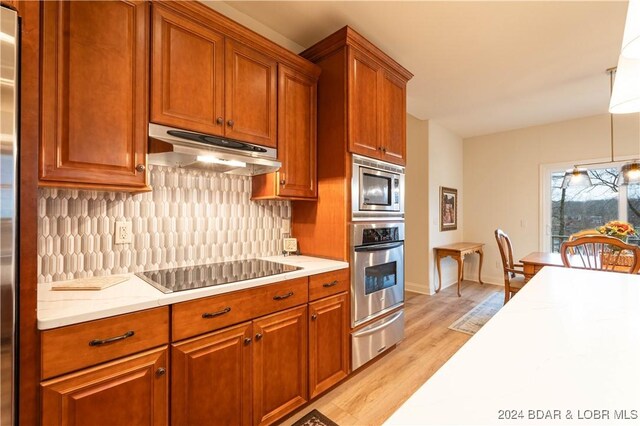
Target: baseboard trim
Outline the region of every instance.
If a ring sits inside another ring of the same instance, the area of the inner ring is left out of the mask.
[[[409,282],[405,281],[405,290],[411,292],[421,294],[429,295],[433,294],[433,293],[430,288],[425,289],[425,286],[417,283]]]

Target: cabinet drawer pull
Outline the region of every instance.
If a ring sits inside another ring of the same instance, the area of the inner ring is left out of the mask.
[[[122,335],[104,339],[96,339],[92,340],[89,342],[89,346],[98,346],[126,339],[135,335],[134,331],[128,331]]]
[[[335,280],[329,283],[325,283],[324,282],[323,287],[327,288],[332,287],[338,284],[338,280]]]
[[[206,319],[215,317],[226,314],[227,313],[231,311],[231,307],[227,307],[223,309],[223,310],[215,312],[208,313],[204,313],[202,314],[202,318]]]
[[[282,295],[275,295],[273,298],[273,300],[282,300],[290,297],[294,295],[295,294],[291,291],[286,294]]]

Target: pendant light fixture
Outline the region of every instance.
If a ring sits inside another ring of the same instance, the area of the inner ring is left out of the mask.
[[[610,117],[610,160],[608,161],[585,163],[574,165],[574,168],[566,170],[561,186],[562,188],[575,187],[587,187],[592,186],[592,183],[588,173],[588,170],[580,166],[600,165],[614,163],[614,138],[613,115],[609,113]],[[613,75],[616,69],[615,67],[606,70],[610,78],[610,94],[613,89]],[[640,180],[640,164],[638,164],[638,177]]]

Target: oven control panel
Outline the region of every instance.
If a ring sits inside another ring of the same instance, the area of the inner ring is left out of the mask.
[[[399,233],[397,227],[389,227],[387,228],[372,228],[363,230],[362,239],[362,244],[368,244],[384,242],[390,242],[399,240]]]

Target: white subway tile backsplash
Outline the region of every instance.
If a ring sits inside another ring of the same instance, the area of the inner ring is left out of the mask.
[[[85,277],[133,272],[272,255],[281,252],[282,219],[290,218],[290,203],[285,201],[250,201],[251,178],[196,170],[149,166],[149,182],[154,191],[135,195],[123,193],[40,188],[38,204],[38,282],[48,282]],[[133,235],[132,244],[115,245],[113,235],[116,221],[131,221]]]

